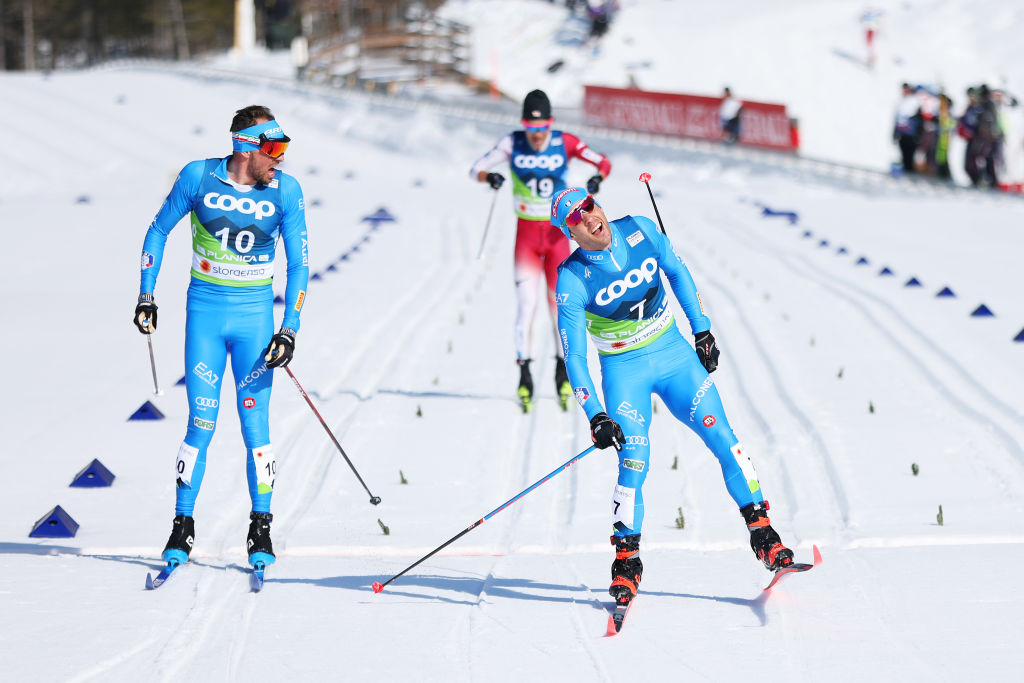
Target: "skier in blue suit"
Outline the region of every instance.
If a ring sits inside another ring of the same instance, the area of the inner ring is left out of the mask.
[[[561,266],[557,283],[558,325],[569,377],[577,399],[589,418],[593,440],[600,449],[614,446],[619,455],[619,474],[613,497],[614,531],[611,541],[616,548],[610,592],[618,604],[628,604],[635,595],[643,571],[638,545],[645,511],[641,489],[649,469],[649,425],[652,417],[651,394],[658,393],[674,416],[693,430],[719,460],[727,489],[748,525],[752,550],[770,571],[791,564],[793,555],[770,525],[765,501],[754,468],[729,425],[716,388],[708,374],[716,369],[719,353],[691,275],[667,239],[648,218],[627,216],[611,222],[586,190],[571,187],[553,198],[551,222],[580,246]],[[663,271],[688,320],[696,349],[689,346],[678,331],[660,278]],[[588,332],[599,353],[605,404],[601,404],[588,371],[586,337]]]
[[[270,506],[277,466],[269,434],[269,406],[273,368],[285,366],[291,360],[309,276],[306,227],[302,192],[297,180],[277,169],[290,142],[268,108],[255,105],[237,111],[230,127],[234,152],[229,157],[192,161],[183,168],[147,232],[142,249],[140,294],[133,321],[143,335],[155,332],[158,314],[153,296],[167,236],[184,215],[189,214],[192,237],[191,283],[188,290],[185,341],[186,387],[190,409],[186,434],[176,457],[176,501],[172,532],[161,557],[170,564],[186,563],[194,541],[193,507],[205,472],[207,449],[214,433],[227,358],[230,353],[237,405],[247,454],[246,469],[252,507],[247,545],[251,565],[269,565],[275,560],[270,535]],[[286,305],[281,328],[274,334],[272,281],[277,240],[283,239],[287,261]]]

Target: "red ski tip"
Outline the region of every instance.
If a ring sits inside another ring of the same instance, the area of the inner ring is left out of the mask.
[[[372,584],[372,588],[375,593],[379,593],[383,591],[384,586],[380,583],[379,582],[375,582]]]
[[[647,183],[650,181],[652,177],[650,173],[645,172],[640,175],[639,180],[640,182]]]

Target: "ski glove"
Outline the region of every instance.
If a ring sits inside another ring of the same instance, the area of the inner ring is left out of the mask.
[[[604,412],[600,412],[593,417],[590,422],[591,428],[592,440],[599,449],[604,449],[614,445],[616,451],[621,451],[625,438],[620,426]]]
[[[156,331],[157,324],[157,312],[158,308],[154,302],[153,295],[150,293],[140,295],[138,304],[137,304],[133,321],[140,333],[149,335]]]
[[[586,185],[587,190],[591,195],[596,194],[599,192],[600,183],[602,182],[603,178],[600,174],[596,174],[587,180]]]
[[[501,187],[505,180],[504,176],[499,173],[493,172],[487,174],[486,180],[492,189],[497,190]]]
[[[704,331],[695,335],[695,349],[700,361],[708,373],[712,373],[717,369],[720,352],[713,336],[710,331]]]
[[[273,336],[265,352],[264,357],[268,368],[286,367],[291,360],[293,355],[295,341],[294,339],[295,331],[288,328],[282,327],[277,334]]]

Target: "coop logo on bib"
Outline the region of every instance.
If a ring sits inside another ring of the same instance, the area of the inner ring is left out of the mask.
[[[656,258],[649,257],[641,263],[640,267],[629,271],[623,279],[614,281],[608,287],[600,289],[595,298],[596,303],[600,305],[606,305],[623,296],[628,290],[636,287],[644,282],[651,283],[658,270]]]
[[[513,157],[513,164],[519,168],[538,168],[550,170],[556,170],[564,165],[564,158],[560,155],[526,155],[520,154]]]
[[[209,208],[227,211],[237,211],[246,215],[253,215],[258,220],[275,215],[276,209],[272,202],[264,200],[259,201],[246,197],[238,198],[232,195],[211,192],[204,195],[203,204]]]

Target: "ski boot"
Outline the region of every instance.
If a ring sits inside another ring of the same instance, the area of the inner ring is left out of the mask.
[[[531,359],[517,360],[521,375],[517,394],[519,399],[521,408],[523,413],[528,413],[532,408],[533,402],[532,398],[533,394],[533,382],[529,367]]]
[[[611,536],[611,543],[616,547],[616,558],[611,567],[612,582],[608,592],[615,600],[616,606],[624,606],[629,604],[636,595],[643,571],[643,565],[638,555],[639,549],[640,533],[623,537]]]
[[[172,523],[172,531],[161,556],[168,565],[182,565],[187,562],[194,540],[194,520],[192,516],[176,515]]]
[[[270,525],[274,516],[270,513],[251,512],[250,517],[251,522],[248,533],[247,544],[250,565],[254,567],[265,566],[272,564],[276,558],[274,554],[270,534]]]
[[[772,528],[767,512],[769,508],[768,501],[758,504],[752,503],[739,509],[749,529],[751,546],[755,555],[769,571],[775,571],[793,563],[793,552],[783,545],[777,532]]]
[[[569,399],[573,393],[571,385],[568,378],[564,360],[560,357],[556,357],[555,384],[557,393],[562,411],[568,411]]]

